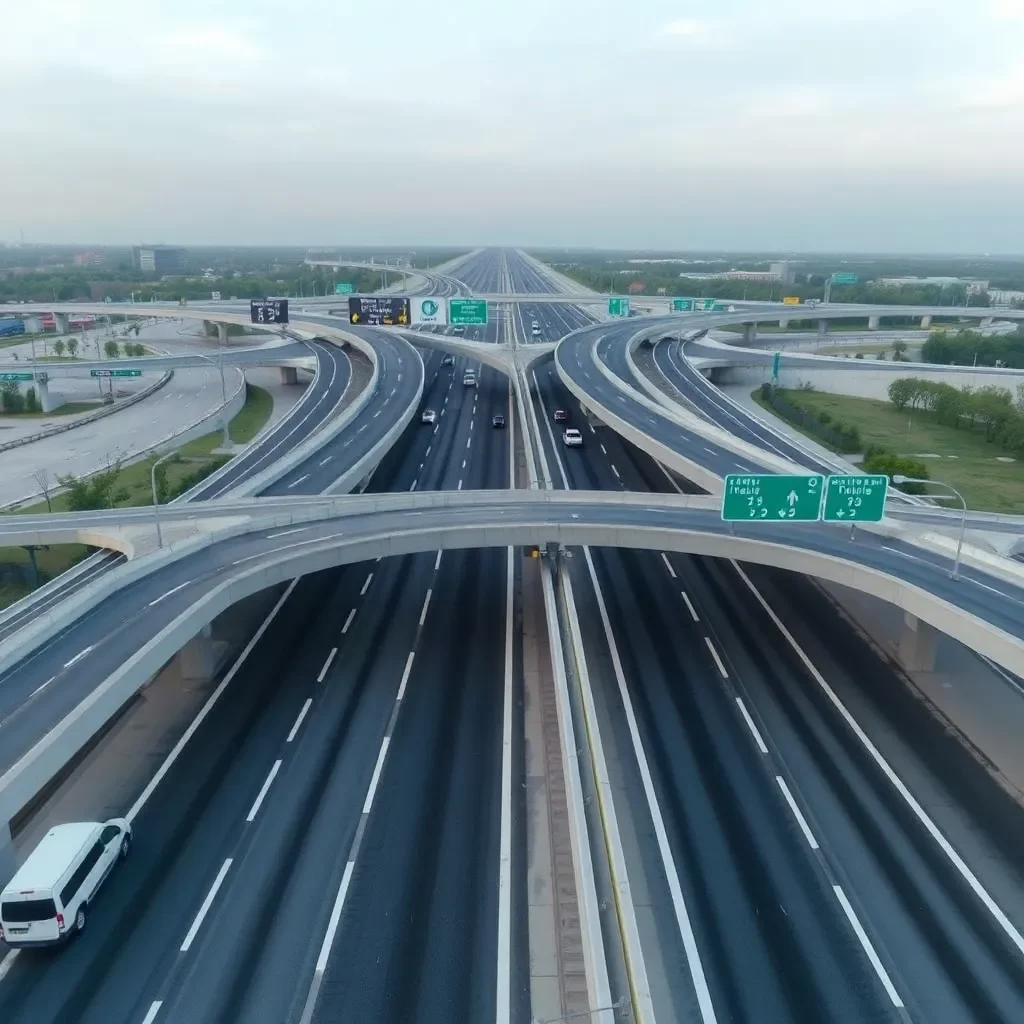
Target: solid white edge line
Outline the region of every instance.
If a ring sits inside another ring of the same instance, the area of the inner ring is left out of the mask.
[[[187,586],[193,581],[190,579],[165,592],[149,603],[147,607],[152,607]],[[305,527],[301,527],[297,530],[305,529]],[[279,536],[282,534],[276,534],[272,536]],[[268,535],[268,539],[271,539],[271,535]],[[297,531],[287,531],[290,532],[299,532]]]
[[[265,798],[282,764],[282,760],[278,759],[274,763],[249,812],[246,818],[246,822],[250,823],[254,821]]]
[[[728,679],[729,676],[721,658],[716,649],[710,637],[705,636],[704,640],[716,664],[718,670],[723,679]]]
[[[415,651],[410,651],[406,663],[400,683],[399,689],[396,697],[396,701],[401,701],[404,697],[407,684],[411,671],[415,655]]]
[[[841,886],[834,884],[832,887],[836,897],[879,979],[894,1006],[898,1009],[904,1009],[904,1004],[853,909]]]
[[[432,593],[432,589],[428,588],[419,619],[419,626],[421,627],[424,625],[430,604]]]
[[[780,775],[776,775],[775,779],[787,803],[803,834],[806,841],[812,850],[818,850],[819,846],[802,813],[796,803],[786,782]]]
[[[357,608],[352,608],[349,613],[341,630],[342,634],[347,634],[348,631],[357,613]]]
[[[699,622],[700,620],[695,608],[690,599],[686,591],[681,591],[681,595],[687,607],[689,614],[694,622]]]
[[[748,576],[736,561],[730,560],[736,571],[784,637],[850,729],[929,834],[996,921],[1020,953],[1024,954],[1024,938],[942,833],[856,721]]]
[[[194,920],[178,952],[187,952],[193,943],[204,920],[232,864],[232,858],[227,858],[223,863]]]
[[[292,581],[218,686],[208,699],[198,714],[169,753],[160,767],[125,816],[129,823],[133,822],[157,787],[239,670],[246,659],[267,629],[299,582],[298,578]]]
[[[714,1024],[717,1019],[693,928],[686,906],[660,806],[658,801],[640,733],[603,595],[589,548],[583,548],[604,631],[608,642],[613,666],[639,771],[672,901],[677,924],[684,946],[688,967],[703,1024]]]
[[[0,960],[0,980],[1,982],[18,958],[20,951],[16,949],[11,949],[3,960]]]
[[[153,1022],[157,1016],[162,1006],[162,1000],[157,1000],[152,1003],[141,1023],[142,1024],[153,1024]]]
[[[367,794],[363,804],[362,813],[367,814],[370,812],[385,760],[390,743],[390,736],[385,736],[382,741]]]
[[[310,708],[312,703],[312,698],[307,698],[304,703],[286,739],[285,743],[290,743],[294,740],[295,736],[300,728],[304,719]]]
[[[318,973],[322,974],[326,968],[334,938],[337,930],[343,905],[346,897],[354,867],[354,861],[349,860],[346,864],[337,896],[330,917],[326,934],[319,953],[315,969]]]
[[[666,554],[662,551],[661,556],[667,570],[672,578],[676,580],[677,575]]]
[[[371,571],[368,575],[360,591],[360,596],[365,596],[366,593],[374,577],[374,573]]]
[[[338,647],[334,647],[329,654],[320,672],[317,677],[317,682],[322,683],[338,651]]]
[[[760,752],[764,755],[768,755],[769,751],[757,727],[749,713],[741,697],[737,696],[735,700],[741,712],[743,718],[757,745]]]
[[[513,682],[514,621],[513,612],[514,578],[514,549],[507,548],[505,649],[502,749],[502,770],[499,850],[496,1024],[509,1024],[511,1017],[511,905],[512,853],[511,821]]]

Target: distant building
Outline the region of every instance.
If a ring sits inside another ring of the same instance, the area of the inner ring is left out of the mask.
[[[793,283],[795,279],[795,272],[789,263],[785,261],[775,262],[770,264],[769,272],[772,279],[787,284]]]
[[[73,259],[74,264],[78,266],[93,266],[102,265],[105,261],[105,256],[104,252],[88,251],[74,254]]]
[[[771,271],[731,271],[721,276],[729,280],[752,282],[772,282],[778,280]]]
[[[956,277],[940,276],[918,277],[909,276],[876,279],[875,284],[887,287],[918,286],[936,286],[940,287],[959,286],[965,286],[968,294],[978,294],[988,290],[989,281],[969,280]]]
[[[636,281],[629,283],[628,289],[628,293],[632,295],[643,293],[645,289],[645,286],[643,282]]]
[[[182,273],[186,267],[187,251],[183,248],[160,245],[155,246],[135,246],[132,250],[132,258],[134,269],[144,273],[152,273],[160,275],[172,275]]]

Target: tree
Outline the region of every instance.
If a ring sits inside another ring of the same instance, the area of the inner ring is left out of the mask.
[[[901,339],[897,339],[892,343],[893,359],[900,362],[903,358],[907,350],[907,343]]]
[[[903,411],[914,395],[916,388],[916,382],[914,378],[900,378],[890,383],[887,392],[890,401],[898,411]]]
[[[48,470],[45,468],[40,468],[34,471],[33,476],[38,485],[47,505],[48,513],[52,512],[52,501],[51,496],[53,488],[50,479]]]
[[[104,351],[109,359],[115,359],[119,357],[120,353],[120,348],[117,342],[109,339],[104,345]]]
[[[89,477],[78,477],[71,474],[57,477],[58,482],[67,492],[68,510],[73,511],[86,511],[114,507],[115,501],[122,493],[114,491],[121,469],[121,461],[116,461],[105,470],[96,473]]]
[[[54,351],[58,357],[63,357],[66,347],[66,345],[63,339],[58,339],[54,344]]]
[[[78,339],[70,338],[67,343],[67,348],[69,355],[73,358],[75,358],[79,345]]]

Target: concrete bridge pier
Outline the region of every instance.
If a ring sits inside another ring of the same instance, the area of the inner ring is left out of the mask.
[[[780,331],[784,331],[788,329],[789,325],[789,320],[783,318],[778,321],[778,326]]]
[[[48,380],[45,378],[36,377],[34,383],[43,413],[50,413],[62,403],[54,401],[48,389]]]
[[[819,339],[823,338],[829,334],[829,320],[821,319],[817,321],[817,332]]]
[[[228,324],[219,321],[216,325],[216,331],[219,345],[226,347],[228,344]]]
[[[66,313],[54,313],[56,334],[61,335],[65,335],[68,333],[69,323],[69,315]]]
[[[868,317],[868,330],[878,330],[880,323],[880,317],[877,315],[873,315]]]
[[[297,385],[298,381],[297,368],[292,366],[280,366],[281,382],[286,385]]]
[[[755,322],[748,322],[743,325],[744,331],[743,330],[744,345],[751,346],[756,342],[757,332],[757,326]]]
[[[931,315],[922,315],[920,321],[920,325],[921,329],[929,329],[932,324],[932,319],[933,319]]]
[[[896,656],[903,667],[910,672],[920,671],[929,672],[934,670],[938,633],[936,629],[908,612],[904,612],[904,628],[896,644]]]
[[[979,327],[984,328],[991,326],[993,322],[994,318],[991,316],[982,317]]]
[[[218,329],[219,325],[215,322],[203,319],[202,323],[203,327],[203,333],[205,337],[218,337]]]
[[[215,643],[212,637],[212,624],[207,624],[200,633],[187,643],[179,652],[180,666],[182,678],[186,680],[209,680],[216,670],[217,652]]]

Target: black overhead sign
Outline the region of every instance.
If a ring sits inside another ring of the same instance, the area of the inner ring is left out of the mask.
[[[408,326],[410,322],[410,303],[408,297],[351,297],[348,301],[350,323],[373,326]]]
[[[255,324],[285,324],[289,322],[288,299],[250,299],[250,310],[251,322]]]

